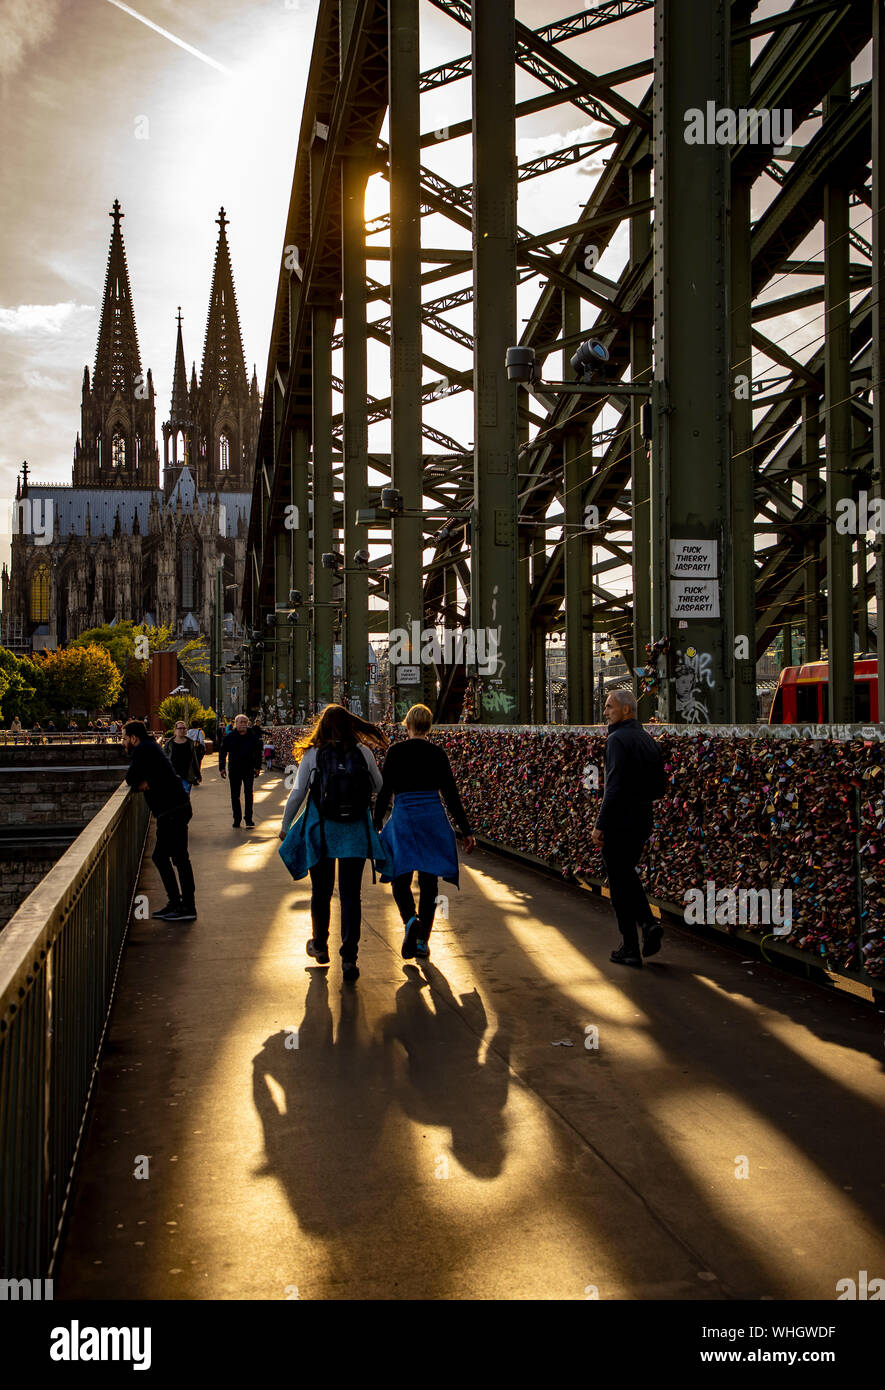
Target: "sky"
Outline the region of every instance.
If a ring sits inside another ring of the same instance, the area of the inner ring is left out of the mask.
[[[27,458],[33,481],[70,483],[84,365],[93,367],[114,199],[119,197],[143,369],[151,368],[157,396],[157,436],[170,405],[177,307],[181,305],[186,361],[200,368],[220,205],[224,204],[246,359],[263,389],[273,309],[317,6],[314,0],[142,0],[0,0],[0,198],[6,214],[0,221],[0,500],[0,531],[4,527],[17,471]],[[603,165],[604,150],[579,165],[520,185],[518,222],[532,233],[574,221]],[[652,18],[650,11],[562,44],[561,51],[599,73],[651,56]],[[516,139],[520,161],[603,133],[576,108],[566,105],[519,120]],[[469,32],[421,0],[421,66],[426,69],[469,51]],[[470,114],[470,82],[464,80],[422,97],[421,130],[435,130]],[[425,414],[426,421],[469,446],[473,431],[470,393],[440,398]],[[470,137],[437,144],[423,151],[422,162],[459,185],[471,181]],[[766,325],[797,356],[821,334],[813,311]],[[534,28],[582,8],[575,0],[517,0],[517,17]],[[468,246],[470,236],[438,216],[422,221],[424,245]],[[389,355],[379,343],[369,342],[369,391],[389,395]],[[424,349],[456,368],[469,367],[469,354],[428,331]],[[615,279],[626,258],[627,228],[623,224],[597,269]],[[366,216],[387,210],[387,185],[377,176],[367,191]],[[538,94],[541,84],[518,70],[517,100]],[[534,281],[518,293],[518,315],[527,316],[538,292]],[[370,432],[370,448],[390,446],[386,423]],[[618,89],[634,102],[644,94],[648,78]],[[470,306],[450,316],[470,329]],[[764,179],[757,186],[757,204],[771,194]],[[385,280],[384,263],[373,263],[368,273]],[[0,560],[8,558],[8,536],[0,535]],[[765,0],[756,15],[784,7]],[[467,283],[453,278],[430,294]],[[584,324],[596,313],[584,304]],[[546,376],[560,374],[552,358]],[[811,237],[805,255],[820,245]]]

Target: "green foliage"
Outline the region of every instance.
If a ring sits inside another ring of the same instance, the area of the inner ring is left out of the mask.
[[[158,717],[163,728],[171,730],[179,719],[184,719],[187,723],[188,728],[195,727],[202,728],[207,738],[214,738],[215,713],[212,709],[203,707],[199,701],[192,697],[176,696],[169,696],[158,706]]]
[[[107,650],[121,675],[125,676],[135,655],[135,637],[139,631],[131,620],[113,625],[107,624],[83,632],[69,644],[70,647],[101,646]],[[138,662],[135,669],[143,669],[144,663]]]
[[[201,636],[182,642],[174,637],[171,626],[167,625],[154,626],[148,625],[139,625],[134,628],[135,635],[145,635],[148,639],[150,652],[174,651],[183,667],[191,674],[208,674],[210,669],[209,662],[209,650],[206,638]]]
[[[123,682],[121,674],[106,647],[94,644],[87,646],[70,646],[44,655],[41,665],[41,673],[45,680],[46,701],[52,709],[61,712],[77,707],[93,710],[100,710],[114,705],[122,690]]]
[[[8,649],[0,648],[0,716],[8,723],[17,716],[25,726],[32,724],[46,709],[46,683],[41,664],[27,657],[18,657]]]

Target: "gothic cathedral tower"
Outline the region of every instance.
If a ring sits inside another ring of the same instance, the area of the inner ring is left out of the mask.
[[[113,221],[94,373],[90,384],[88,367],[84,369],[81,408],[81,429],[74,449],[73,487],[154,489],[159,486],[159,462],[156,445],[154,389],[150,370],[142,372],[125,249],[120,224],[123,215],[116,199],[111,214]]]

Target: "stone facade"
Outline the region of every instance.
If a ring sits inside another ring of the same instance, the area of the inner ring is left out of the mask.
[[[226,648],[236,646],[238,599],[242,591],[253,472],[260,413],[257,377],[247,380],[223,209],[218,220],[219,230],[200,381],[194,366],[188,386],[179,311],[170,418],[163,426],[164,452],[162,486],[155,432],[155,398],[151,371],[142,370],[120,221],[123,215],[115,202],[102,314],[93,376],[85,369],[71,486],[35,484],[25,464],[17,488],[10,572],[2,572],[2,644],[24,652],[63,645],[90,627],[127,619],[171,626],[176,637],[210,634],[215,600],[216,569],[224,568]]]

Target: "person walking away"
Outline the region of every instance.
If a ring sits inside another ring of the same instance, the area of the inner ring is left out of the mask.
[[[663,929],[654,919],[636,868],[653,827],[653,802],[665,794],[668,782],[660,746],[643,728],[637,717],[636,699],[630,691],[616,690],[609,693],[604,709],[608,730],[606,741],[604,795],[591,840],[601,850],[609,881],[610,893],[623,944],[611,953],[612,962],[641,968],[638,929],[642,934],[642,956],[649,957],[661,949]]]
[[[355,982],[360,974],[357,961],[361,929],[361,883],[366,857],[386,869],[385,852],[371,819],[371,796],[380,789],[383,781],[371,748],[386,748],[386,739],[379,729],[340,705],[330,704],[325,707],[292,753],[300,760],[297,776],[284,811],[280,839],[284,841],[278,852],[296,881],[310,874],[312,935],[306,946],[307,954],[321,965],[329,965],[328,943],[331,901],[337,865],[341,920],[341,945],[342,975],[345,982]]]
[[[266,770],[269,773],[272,769],[272,764],[275,753],[275,746],[269,733],[265,731],[264,738],[263,751],[265,760]]]
[[[428,741],[433,715],[428,707],[419,703],[410,708],[403,721],[409,740],[392,745],[385,757],[382,788],[376,802],[374,820],[392,867],[381,879],[392,882],[392,891],[405,928],[400,954],[405,958],[429,958],[428,942],[433,926],[440,877],[458,887],[459,871],[456,839],[443,808],[442,798],[464,839],[465,852],[471,853],[476,844],[444,749]],[[413,874],[418,871],[419,903],[417,913],[412,889]],[[393,812],[383,831],[382,827],[392,798]]]
[[[193,921],[196,917],[194,877],[188,851],[188,824],[192,816],[190,800],[171,763],[140,721],[132,720],[125,725],[122,741],[131,761],[125,779],[133,790],[143,792],[149,809],[156,818],[156,841],[152,857],[162,880],[168,899],[166,906],[151,915],[155,918],[176,922]]]
[[[199,770],[193,741],[188,738],[185,722],[180,720],[175,724],[173,737],[166,742],[163,749],[177,774],[181,779],[188,794],[199,778]]]
[[[202,781],[201,771],[202,763],[205,753],[206,744],[205,735],[203,729],[194,724],[187,732],[187,736],[193,743],[197,766],[197,772],[196,785],[201,785]]]
[[[261,743],[250,728],[247,716],[241,714],[236,716],[231,732],[225,735],[219,754],[219,771],[222,778],[228,777],[226,769],[229,762],[229,780],[233,820],[233,828],[239,828],[244,817],[239,796],[242,788],[246,828],[254,828],[253,813],[253,778],[261,774],[262,756]]]

